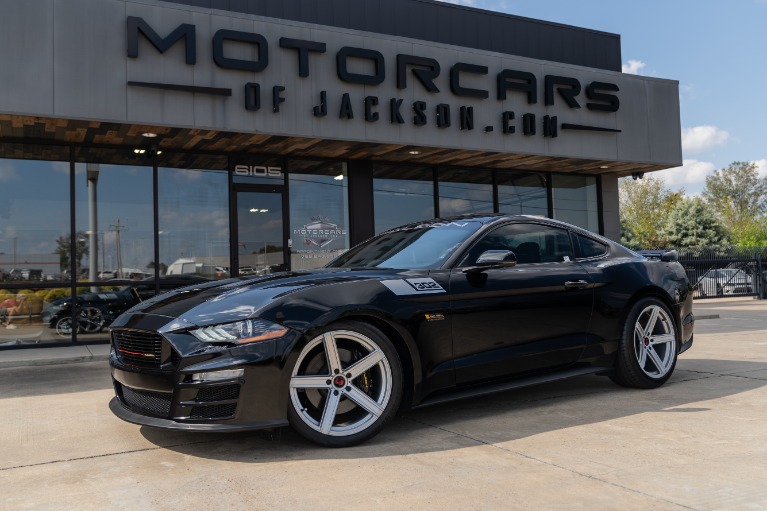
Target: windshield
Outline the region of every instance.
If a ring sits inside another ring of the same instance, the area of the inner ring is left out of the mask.
[[[474,221],[458,221],[460,222],[429,223],[388,231],[375,238],[353,248],[325,266],[331,268],[378,267],[401,269],[438,269],[458,247],[481,227],[482,223]]]

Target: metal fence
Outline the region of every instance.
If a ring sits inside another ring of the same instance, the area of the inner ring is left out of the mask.
[[[728,296],[754,296],[760,298],[767,298],[767,247],[701,247],[703,248],[684,249],[679,250],[679,261],[684,267],[691,282],[695,284],[694,298],[699,299]]]

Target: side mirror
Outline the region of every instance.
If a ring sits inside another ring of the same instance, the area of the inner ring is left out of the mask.
[[[497,269],[514,267],[517,263],[517,259],[515,255],[512,251],[500,250],[489,250],[482,253],[476,261],[474,266],[465,269],[463,273],[480,273],[489,269]]]

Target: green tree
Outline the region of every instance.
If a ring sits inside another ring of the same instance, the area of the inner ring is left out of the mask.
[[[750,222],[743,223],[732,235],[733,241],[736,245],[746,247],[762,247],[767,246],[767,216],[763,215],[754,219]]]
[[[69,271],[70,267],[70,261],[72,244],[70,235],[61,235],[56,240],[56,248],[54,253],[59,256],[61,271]],[[83,258],[88,251],[88,235],[83,231],[77,231],[75,248],[76,258],[76,275],[79,276]]]
[[[669,248],[686,248],[702,246],[715,246],[727,243],[727,236],[724,228],[707,203],[700,198],[696,197],[689,199],[684,199],[676,203],[670,212],[662,231],[661,235],[668,240]]]
[[[720,169],[706,178],[706,185],[703,193],[704,197],[720,216],[725,227],[733,239],[748,238],[747,232],[753,231],[757,218],[767,212],[767,177],[759,177],[756,164],[736,161],[732,163],[726,168]]]
[[[684,190],[673,191],[666,186],[662,178],[647,176],[640,180],[622,179],[619,183],[620,217],[622,230],[621,235],[621,241],[631,248],[642,249],[657,249],[664,248],[670,243],[662,233],[663,225],[673,207],[683,199]]]

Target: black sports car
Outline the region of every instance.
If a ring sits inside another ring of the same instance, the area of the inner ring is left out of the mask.
[[[224,431],[291,426],[308,439],[329,446],[349,446],[377,434],[401,407],[415,407],[590,373],[606,374],[620,385],[642,388],[660,387],[672,374],[679,354],[692,345],[693,323],[691,286],[673,251],[650,260],[596,234],[560,222],[536,217],[487,215],[428,221],[390,230],[349,250],[322,269],[233,279],[188,287],[141,302],[115,320],[112,326],[111,366],[116,394],[109,407],[122,419],[139,424],[179,430]]]

